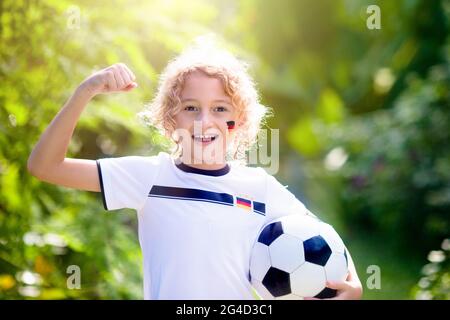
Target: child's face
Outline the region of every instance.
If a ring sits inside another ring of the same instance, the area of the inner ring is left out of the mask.
[[[208,163],[223,164],[225,161],[225,152],[233,133],[228,131],[227,121],[236,121],[236,112],[235,108],[232,104],[231,99],[225,92],[221,80],[214,77],[210,77],[203,73],[198,71],[190,74],[186,77],[183,89],[180,97],[182,105],[181,111],[174,116],[177,131],[181,132],[183,137],[181,145],[183,152],[183,161],[191,161],[191,163],[202,164]]]

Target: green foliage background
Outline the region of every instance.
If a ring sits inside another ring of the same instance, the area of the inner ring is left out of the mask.
[[[127,63],[137,76],[139,88],[131,93],[97,97],[82,115],[69,149],[69,156],[92,159],[133,154],[152,155],[167,148],[166,142],[138,121],[136,115],[154,95],[160,72],[168,62],[197,36],[211,33],[230,50],[250,63],[264,103],[273,108],[275,116],[268,123],[268,127],[280,129],[280,169],[277,178],[284,183],[314,212],[335,226],[351,251],[364,287],[364,299],[450,298],[448,251],[450,199],[450,109],[449,84],[450,78],[449,1],[350,1],[314,0],[180,1],[17,1],[3,0],[0,8],[0,299],[142,299],[141,255],[136,234],[137,221],[133,211],[104,213],[99,194],[66,189],[41,182],[27,174],[26,161],[38,138],[79,83],[94,70],[119,62]],[[368,30],[366,8],[373,3],[381,8],[381,30]],[[69,290],[66,285],[69,265],[78,265],[82,271],[81,289]],[[382,288],[370,289],[365,285],[371,281],[367,268],[372,265],[380,266]]]

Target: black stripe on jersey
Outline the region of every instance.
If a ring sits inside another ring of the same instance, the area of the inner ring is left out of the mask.
[[[233,196],[229,194],[223,193],[219,193],[197,189],[184,188],[176,187],[171,187],[154,185],[151,190],[149,194],[150,197],[160,197],[176,199],[191,200],[204,201],[218,203],[232,206],[234,205]]]
[[[234,206],[234,199],[233,195],[225,193],[220,193],[198,189],[185,188],[154,185],[150,191],[148,196],[153,197],[173,199],[184,200],[209,202],[231,206]],[[265,204],[263,203],[253,201],[254,208],[254,212],[261,215],[265,215]]]
[[[254,211],[255,212],[262,215],[265,215],[265,204],[260,202],[253,201],[253,205]]]

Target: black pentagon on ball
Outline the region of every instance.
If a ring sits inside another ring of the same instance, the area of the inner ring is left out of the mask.
[[[273,267],[271,267],[266,274],[262,282],[265,287],[274,297],[278,297],[289,294],[291,293],[290,278],[288,273]]]
[[[326,264],[332,252],[331,249],[323,237],[319,235],[320,236],[315,236],[303,242],[305,257],[305,261],[323,266]]]
[[[337,290],[326,287],[320,292],[320,293],[315,296],[315,298],[323,299],[328,298],[332,298],[336,296]]]
[[[282,227],[281,222],[274,222],[264,227],[264,228],[261,232],[258,239],[258,242],[262,243],[268,246],[276,239],[281,235],[283,234],[283,230]]]

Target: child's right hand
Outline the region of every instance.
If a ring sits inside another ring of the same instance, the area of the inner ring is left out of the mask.
[[[132,71],[123,63],[117,63],[94,73],[83,81],[80,85],[81,89],[86,91],[91,97],[101,93],[107,93],[124,91],[126,92],[132,90],[138,86],[136,82],[134,82],[136,78]]]

